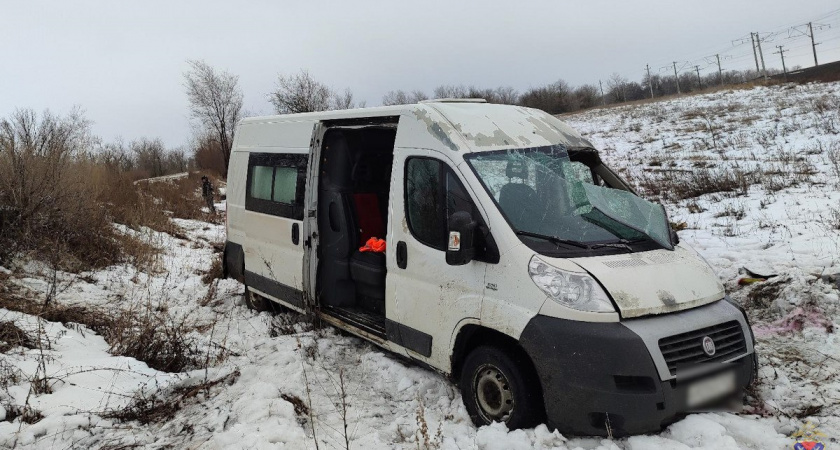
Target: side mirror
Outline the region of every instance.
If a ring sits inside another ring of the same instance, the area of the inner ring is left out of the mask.
[[[446,262],[450,265],[463,265],[469,263],[475,257],[474,236],[477,224],[468,212],[464,211],[454,212],[449,218],[448,225],[448,240],[446,254]]]
[[[677,231],[672,228],[670,228],[670,236],[671,242],[674,246],[675,245],[679,244],[680,241],[678,236]]]

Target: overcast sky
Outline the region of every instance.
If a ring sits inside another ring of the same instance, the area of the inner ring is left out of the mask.
[[[722,61],[724,69],[755,68],[748,32],[783,32],[763,47],[767,67],[782,67],[774,45],[786,45],[788,66],[813,64],[808,38],[789,39],[787,27],[818,19],[831,27],[816,29],[819,62],[840,60],[840,4],[828,0],[696,1],[560,1],[326,1],[316,2],[260,1],[72,1],[0,0],[0,116],[6,117],[18,107],[64,113],[79,104],[94,123],[94,132],[105,140],[161,137],[170,148],[188,143],[191,133],[182,79],[189,59],[202,59],[213,66],[238,75],[245,97],[245,109],[260,115],[274,112],[265,97],[274,87],[277,74],[308,69],[315,78],[339,90],[348,87],[369,106],[378,106],[384,93],[396,89],[432,91],[439,84],[462,84],[483,87],[511,86],[520,91],[562,78],[574,86],[606,80],[614,71],[638,82],[648,62],[655,73],[668,74],[662,67],[675,61],[687,71],[697,64],[706,67],[703,57],[719,53],[730,56]],[[747,44],[734,47],[730,41],[747,36]]]

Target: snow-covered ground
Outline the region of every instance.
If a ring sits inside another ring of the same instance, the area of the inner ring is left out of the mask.
[[[477,429],[471,424],[457,389],[442,376],[404,361],[358,339],[313,326],[292,314],[254,314],[241,303],[242,285],[227,279],[210,286],[201,279],[218,255],[213,245],[224,241],[223,225],[176,219],[186,240],[146,230],[141,234],[163,249],[156,269],[146,273],[126,264],[79,275],[58,273],[54,284],[48,268],[31,261],[0,269],[0,283],[11,283],[36,301],[57,287],[54,303],[94,307],[112,317],[141,312],[162,315],[190,330],[186,337],[204,367],[173,373],[156,370],[133,358],[111,355],[107,341],[84,326],[44,321],[22,313],[0,309],[0,322],[10,321],[45,343],[36,349],[17,348],[0,355],[0,377],[12,381],[0,387],[0,448],[345,448],[370,449],[388,448],[493,449],[791,449],[791,435],[808,420],[829,437],[840,438],[840,344],[835,333],[840,300],[834,274],[840,273],[840,179],[831,162],[830,149],[840,149],[840,83],[729,91],[656,103],[590,111],[564,118],[603,150],[604,160],[634,180],[681,169],[731,170],[775,172],[776,184],[756,179],[743,195],[717,193],[666,204],[672,221],[688,224],[679,237],[699,250],[719,272],[733,298],[745,304],[754,323],[761,366],[756,392],[741,411],[693,414],[660,433],[617,440],[566,437],[542,427],[510,432],[501,424]],[[146,407],[174,397],[181,401],[149,423],[124,419],[144,399]],[[773,280],[742,288],[736,283],[739,267],[778,274]],[[44,415],[36,423],[5,419],[12,405]],[[44,379],[51,393],[38,393],[39,379]]]

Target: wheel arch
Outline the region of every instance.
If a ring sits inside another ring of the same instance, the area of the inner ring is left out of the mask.
[[[459,328],[452,347],[451,366],[450,376],[452,380],[459,380],[461,373],[461,369],[465,359],[473,349],[483,345],[490,345],[515,354],[524,357],[529,365],[529,369],[533,375],[537,374],[535,366],[531,357],[521,345],[517,339],[501,332],[474,322],[470,322],[463,325]]]

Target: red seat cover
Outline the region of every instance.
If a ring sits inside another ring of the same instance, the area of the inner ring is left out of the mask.
[[[378,198],[376,194],[370,193],[358,193],[353,194],[360,235],[360,242],[366,242],[372,237],[384,238],[385,234],[384,225],[380,211]]]

